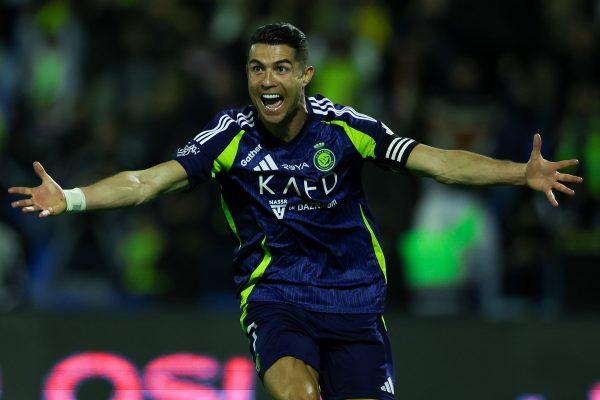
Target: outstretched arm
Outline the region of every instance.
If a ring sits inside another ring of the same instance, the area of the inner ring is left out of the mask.
[[[85,196],[86,210],[112,209],[138,205],[149,201],[161,194],[182,190],[188,187],[187,173],[183,167],[175,160],[165,162],[144,170],[121,172],[115,175],[88,186],[80,188]],[[41,180],[41,184],[36,187],[12,187],[8,189],[8,193],[28,196],[27,198],[15,201],[11,204],[13,208],[21,208],[25,213],[39,212],[40,217],[63,214],[67,208],[67,203],[64,190],[56,183],[39,162],[35,162],[32,167]]]
[[[415,147],[411,153],[407,162],[407,168],[415,173],[431,177],[442,183],[450,184],[479,185],[507,184],[512,185],[525,185],[537,191],[543,192],[553,206],[558,206],[553,189],[572,196],[575,192],[562,183],[580,183],[584,180],[580,177],[559,172],[558,170],[579,164],[577,160],[573,159],[556,162],[545,160],[541,155],[541,138],[539,134],[534,134],[533,147],[530,158],[527,163],[517,163],[509,161],[498,160],[471,152],[459,150],[444,150],[420,144]]]

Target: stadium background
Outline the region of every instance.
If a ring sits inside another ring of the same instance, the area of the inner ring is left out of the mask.
[[[231,244],[215,184],[207,183],[190,194],[170,196],[136,209],[68,216],[42,221],[11,209],[6,187],[38,184],[30,163],[38,159],[63,187],[75,187],[123,169],[140,169],[169,158],[173,150],[199,131],[217,110],[247,103],[244,65],[248,36],[262,23],[286,20],[308,33],[316,76],[309,89],[383,120],[396,132],[439,147],[470,149],[504,159],[526,161],[534,132],[542,133],[546,158],[579,158],[585,181],[574,198],[559,197],[560,209],[549,207],[543,195],[520,188],[448,188],[423,179],[394,176],[367,166],[365,184],[373,213],[378,220],[390,278],[387,318],[396,348],[398,398],[496,398],[567,399],[593,397],[591,390],[599,380],[600,294],[600,72],[599,57],[600,3],[592,0],[502,1],[447,0],[401,1],[216,1],[134,0],[46,1],[0,0],[0,399],[39,398],[52,368],[72,355],[102,352],[120,355],[141,373],[151,361],[169,354],[199,354],[216,359],[220,367],[237,355],[247,356],[245,339],[239,329],[230,268]],[[106,378],[91,377],[79,386],[79,398],[108,398],[112,387]],[[221,389],[226,374],[220,370],[208,381]]]

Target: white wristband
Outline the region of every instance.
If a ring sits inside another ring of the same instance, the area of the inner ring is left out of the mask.
[[[86,207],[86,201],[85,196],[83,192],[80,188],[73,188],[75,189],[64,190],[65,199],[67,208],[66,209],[67,212],[81,212],[85,211]]]

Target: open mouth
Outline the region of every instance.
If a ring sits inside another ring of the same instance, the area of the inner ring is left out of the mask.
[[[282,96],[277,94],[265,94],[261,95],[261,100],[263,104],[267,110],[275,110],[279,108],[283,103],[283,99],[284,100]]]

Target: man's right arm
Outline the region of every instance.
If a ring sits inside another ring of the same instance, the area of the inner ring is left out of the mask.
[[[134,171],[124,171],[86,187],[80,187],[86,198],[87,209],[91,210],[120,208],[139,205],[147,202],[162,194],[183,190],[188,187],[187,173],[179,162],[171,160],[144,170]]]
[[[113,176],[101,180],[91,185],[79,188],[85,197],[85,210],[101,210],[128,207],[145,203],[162,194],[184,190],[189,186],[187,174],[184,168],[178,161],[171,160],[144,170],[120,172]],[[48,175],[40,163],[35,162],[33,168],[42,181],[41,185],[35,188],[23,187],[15,187],[9,188],[9,193],[27,196],[30,197],[12,202],[12,207],[21,209],[25,212],[39,212],[40,217],[63,214],[67,209],[67,203],[64,190]]]

